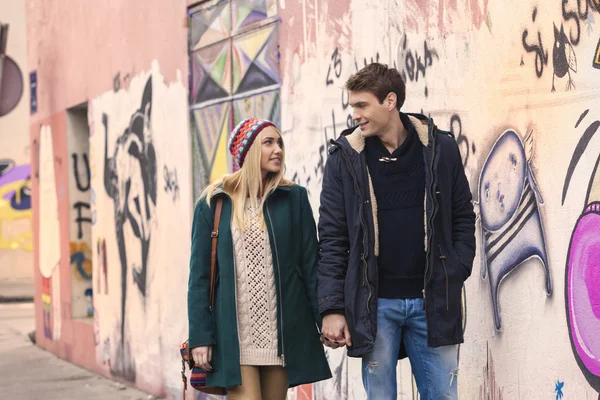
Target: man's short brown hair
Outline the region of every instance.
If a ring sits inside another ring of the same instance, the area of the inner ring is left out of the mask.
[[[387,65],[379,63],[371,63],[351,76],[347,81],[345,85],[346,89],[350,91],[365,92],[369,92],[375,95],[381,104],[383,103],[388,94],[392,92],[396,94],[397,98],[397,102],[396,106],[399,111],[405,101],[406,91],[405,84],[401,76],[395,68],[388,68]]]

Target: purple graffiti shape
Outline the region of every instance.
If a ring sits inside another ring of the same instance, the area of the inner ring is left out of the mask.
[[[575,357],[579,366],[589,383],[595,390],[600,392],[600,258],[600,202],[594,202],[587,206],[576,225],[572,235],[567,261],[567,267],[565,281],[565,290],[567,317],[570,338]]]
[[[19,181],[27,181],[30,177],[30,165],[18,165],[4,171],[2,176],[0,174],[0,187]],[[29,190],[25,183],[24,186],[20,189],[21,193],[20,201],[17,201],[16,191],[10,191],[5,194],[3,198],[10,201],[11,207],[16,210],[25,210],[31,208],[31,198]]]

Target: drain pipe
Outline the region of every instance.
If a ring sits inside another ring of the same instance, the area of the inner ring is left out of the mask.
[[[0,24],[0,96],[1,94],[3,72],[3,68],[4,60],[6,52],[6,48],[8,32],[8,24]]]

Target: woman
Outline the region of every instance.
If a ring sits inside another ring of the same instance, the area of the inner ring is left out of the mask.
[[[330,378],[331,376],[319,335],[321,319],[318,313],[315,274],[318,252],[315,224],[305,188],[293,184],[284,178],[284,151],[282,137],[271,121],[249,118],[239,123],[230,136],[229,150],[241,169],[208,186],[195,208],[192,231],[192,244],[188,296],[189,346],[195,363],[208,371],[207,386],[226,387],[230,400],[244,399],[285,400],[288,387]],[[211,312],[209,304],[211,241],[214,219],[214,206],[218,195],[224,197],[220,223],[217,253],[218,269],[215,306]]]

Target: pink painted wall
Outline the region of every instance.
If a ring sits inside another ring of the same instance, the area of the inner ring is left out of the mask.
[[[60,262],[57,267],[60,271],[60,297],[61,301],[60,328],[52,322],[52,330],[59,329],[59,340],[53,340],[44,335],[43,324],[43,316],[42,312],[36,312],[36,339],[39,346],[63,358],[89,369],[97,370],[95,360],[92,324],[71,319],[71,288],[69,254],[69,204],[66,198],[68,183],[66,129],[66,115],[63,111],[31,125],[30,129],[32,153],[32,169],[33,209],[38,211],[40,206],[39,177],[40,172],[39,157],[40,131],[42,126],[49,126],[52,133],[56,192],[58,203],[60,258]],[[41,310],[42,280],[38,251],[40,240],[40,212],[34,212],[33,222],[34,230],[34,244],[36,257],[34,257],[35,281],[35,307],[37,311]]]
[[[27,0],[28,70],[38,70],[38,111],[33,117],[32,122],[88,100],[112,88],[114,77],[119,73],[122,80],[128,75],[132,77],[149,68],[152,60],[159,59],[162,73],[168,82],[175,80],[178,68],[187,77],[187,53],[186,0],[109,0],[102,2],[87,2]]]
[[[30,116],[29,125],[32,170],[34,251],[36,330],[37,344],[60,357],[114,379],[121,379],[110,374],[109,368],[98,361],[97,327],[92,319],[73,319],[71,314],[73,266],[70,262],[70,228],[73,224],[70,216],[71,206],[69,190],[69,153],[67,145],[67,109],[82,104],[88,104],[91,111],[93,100],[114,92],[115,82],[121,87],[120,95],[127,91],[137,77],[151,72],[155,77],[155,102],[159,107],[156,125],[171,118],[180,121],[181,134],[187,138],[187,81],[188,67],[187,44],[187,0],[141,0],[93,2],[26,0],[27,48],[28,68],[22,72],[28,81],[30,71],[37,71],[37,112]],[[40,231],[42,225],[40,212],[47,197],[40,198],[40,133],[43,127],[51,131],[52,151],[57,207],[58,230],[57,250],[60,260],[52,271],[51,308],[47,313],[43,301],[48,299],[40,264],[40,245],[50,235]],[[141,372],[139,382],[128,382],[157,395],[164,395],[174,387],[177,373],[173,368],[179,342],[174,343],[170,340],[165,345],[173,357],[164,366],[173,379],[162,377],[160,373],[144,378]],[[129,120],[130,111],[121,110],[122,105],[104,102],[103,106],[117,114],[122,111]],[[186,157],[179,157],[184,163],[181,169],[182,185],[189,186],[186,171],[189,167]],[[178,91],[171,99],[158,90],[163,87],[176,87]],[[161,107],[160,100],[164,97],[166,103],[176,106],[177,112]],[[182,209],[188,212],[186,191],[182,189],[182,196],[186,196]],[[177,341],[185,339],[185,333],[177,331]],[[118,116],[110,114],[111,121],[117,120]],[[183,145],[178,148],[184,153],[187,146]],[[187,270],[183,262],[182,278]],[[102,164],[96,170],[102,171]],[[164,153],[159,156],[164,161]]]

